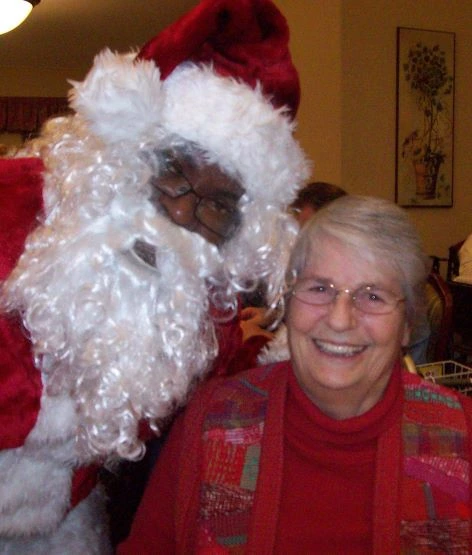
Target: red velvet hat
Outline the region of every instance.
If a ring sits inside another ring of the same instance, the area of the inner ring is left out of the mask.
[[[202,0],[197,6],[146,44],[138,54],[119,55],[106,50],[96,57],[93,68],[82,83],[75,83],[71,96],[71,105],[88,124],[93,133],[107,143],[125,141],[129,144],[153,143],[157,147],[171,139],[195,144],[228,175],[237,176],[251,199],[258,198],[270,203],[290,204],[297,185],[306,181],[310,172],[305,156],[293,135],[300,94],[299,79],[288,49],[289,33],[286,20],[271,0]]]
[[[231,76],[246,83],[254,88],[259,81],[263,92],[269,98],[275,107],[286,106],[294,118],[298,107],[300,96],[298,73],[292,62],[288,47],[289,32],[286,20],[271,0],[202,0],[197,6],[144,45],[137,58],[148,60],[153,60],[159,68],[163,81],[178,66],[184,62],[189,61],[196,63],[211,63],[215,72],[224,77]]]

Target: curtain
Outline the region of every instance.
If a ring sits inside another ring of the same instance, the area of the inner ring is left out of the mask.
[[[0,97],[0,132],[11,133],[33,134],[38,133],[44,121],[53,116],[64,115],[71,112],[69,107],[67,98],[57,97]]]

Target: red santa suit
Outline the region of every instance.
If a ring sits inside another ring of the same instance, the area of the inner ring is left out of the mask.
[[[74,83],[70,97],[74,115],[48,121],[40,136],[24,150],[32,158],[1,161],[2,229],[2,337],[0,403],[0,553],[107,553],[106,536],[100,490],[95,484],[95,465],[107,460],[138,459],[145,449],[139,432],[142,421],[158,434],[162,422],[187,400],[188,391],[211,370],[218,348],[218,322],[209,306],[219,314],[235,313],[238,294],[263,278],[273,303],[283,294],[285,268],[297,229],[285,209],[309,175],[309,164],[293,135],[299,95],[298,77],[288,52],[288,30],[286,22],[271,0],[203,0],[195,9],[146,44],[138,55],[101,52],[83,83]],[[237,204],[238,224],[221,245],[212,244],[187,224],[170,217],[163,199],[176,205],[189,193],[199,214],[213,210],[206,178],[218,175],[229,188],[228,199]]]
[[[100,490],[97,486],[97,466],[81,465],[74,450],[77,419],[74,402],[68,395],[48,396],[44,388],[43,376],[34,363],[31,343],[18,315],[1,315],[0,321],[0,553],[63,553],[64,545],[70,544],[70,553],[107,553],[109,549],[106,522]],[[43,173],[44,168],[40,159],[24,158],[11,160],[0,159],[0,276],[2,280],[8,276],[23,250],[26,236],[36,226],[36,219],[42,208]]]

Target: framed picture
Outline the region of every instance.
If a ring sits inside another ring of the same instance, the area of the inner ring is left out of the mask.
[[[397,91],[396,114],[396,180],[395,199],[399,205],[407,207],[451,207],[453,202],[454,106],[455,34],[450,32],[434,31],[399,27],[397,31]]]

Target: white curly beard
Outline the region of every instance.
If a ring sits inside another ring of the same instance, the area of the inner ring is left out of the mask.
[[[121,151],[110,152],[107,160],[105,148],[98,151],[91,138],[81,137],[74,121],[59,120],[50,124],[54,137],[45,137],[37,144],[52,171],[47,174],[45,191],[46,215],[44,222],[30,235],[19,263],[4,287],[9,307],[21,310],[33,344],[37,363],[46,377],[46,386],[50,395],[68,392],[76,398],[81,424],[80,437],[87,440],[81,444],[96,454],[105,455],[115,452],[124,457],[135,458],[142,454],[142,445],[137,436],[138,422],[144,418],[151,423],[168,415],[175,405],[183,402],[191,381],[196,376],[201,376],[217,352],[212,323],[207,317],[208,305],[205,277],[216,272],[222,260],[217,250],[198,236],[173,225],[147,202],[149,170],[135,152],[125,160]],[[149,268],[132,254],[132,246],[137,238],[156,246],[156,269]],[[55,145],[49,153],[41,145]],[[62,139],[55,143],[57,131]]]
[[[32,144],[33,154],[41,155],[48,169],[45,178],[45,218],[28,238],[23,256],[3,287],[3,303],[8,309],[21,311],[33,345],[37,366],[42,370],[49,396],[68,393],[75,399],[80,423],[78,438],[82,452],[98,456],[115,455],[134,460],[142,455],[144,446],[139,437],[138,424],[144,419],[154,427],[180,404],[184,403],[192,381],[204,375],[217,352],[213,321],[209,315],[208,282],[219,275],[221,286],[214,295],[223,299],[222,309],[235,302],[235,294],[248,279],[268,278],[271,295],[276,296],[282,287],[285,263],[296,229],[285,215],[274,206],[250,204],[243,199],[241,209],[246,222],[237,237],[219,251],[200,237],[177,226],[156,211],[148,200],[150,169],[141,155],[144,150],[168,146],[169,139],[157,137],[153,145],[125,143],[106,146],[88,132],[79,116],[51,120],[42,137]],[[132,247],[137,239],[156,247],[156,268],[149,268],[133,254]]]

